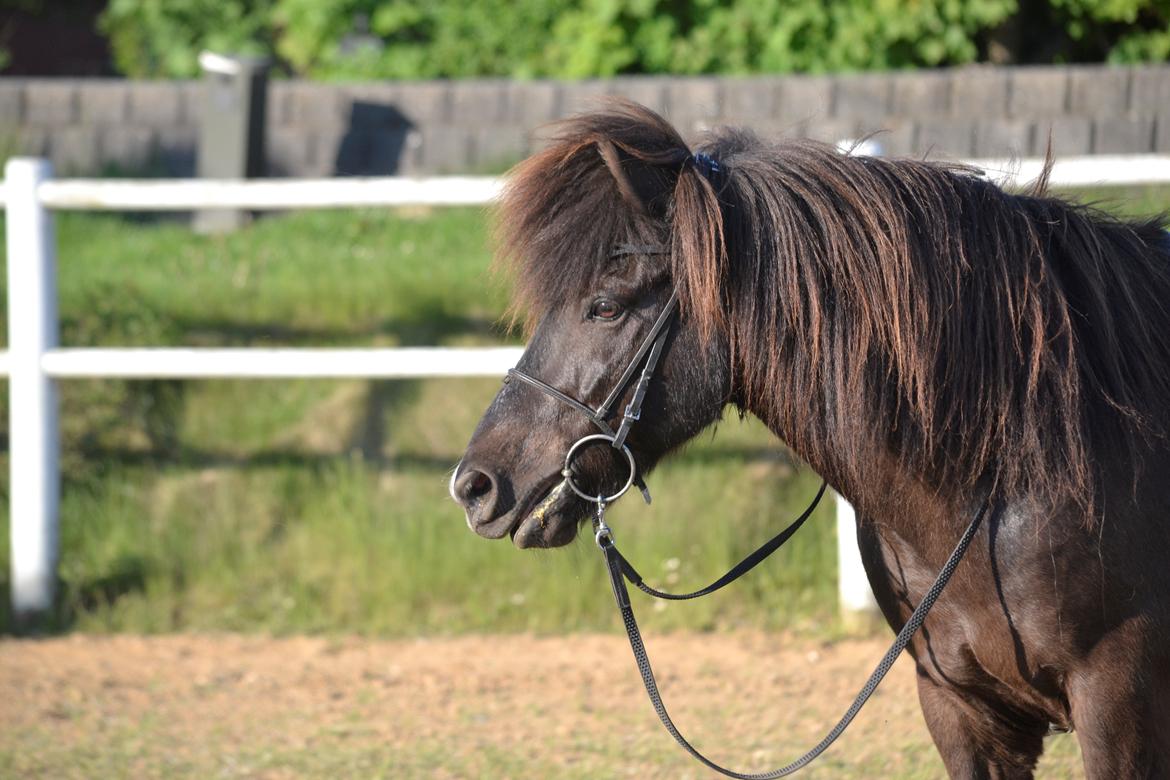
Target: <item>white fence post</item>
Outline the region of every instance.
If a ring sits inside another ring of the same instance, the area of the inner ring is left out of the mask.
[[[8,300],[10,512],[11,564],[11,601],[16,616],[46,611],[53,603],[58,553],[57,513],[59,489],[57,404],[54,382],[42,371],[42,354],[57,345],[58,333],[55,269],[55,240],[52,217],[37,196],[40,183],[51,178],[52,166],[46,159],[11,158],[5,167]]]
[[[876,617],[878,608],[862,563],[857,541],[855,510],[849,502],[839,495],[835,495],[836,501],[838,567],[839,585],[839,604],[843,621],[853,626],[865,625]]]

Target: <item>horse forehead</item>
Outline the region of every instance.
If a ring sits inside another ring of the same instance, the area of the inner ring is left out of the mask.
[[[633,255],[624,255],[593,262],[582,259],[569,262],[590,263],[585,274],[567,272],[555,278],[555,282],[544,291],[544,302],[548,310],[566,306],[592,293],[601,292],[600,288],[617,286],[624,289],[615,290],[630,292],[649,285],[669,275],[669,265],[660,257]]]
[[[669,272],[669,263],[667,258],[659,254],[643,254],[633,253],[610,257],[597,267],[596,279],[603,281],[618,281],[633,285],[646,285],[665,277]]]

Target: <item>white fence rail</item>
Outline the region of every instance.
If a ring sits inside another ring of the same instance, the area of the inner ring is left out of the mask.
[[[0,204],[6,206],[9,348],[0,352],[0,376],[9,376],[10,410],[10,509],[12,607],[17,614],[36,612],[51,606],[56,575],[59,479],[56,380],[83,377],[124,378],[392,378],[502,376],[519,357],[520,348],[236,349],[106,349],[60,349],[57,345],[55,242],[51,210],[177,211],[232,208],[259,210],[362,207],[464,205],[486,204],[499,192],[500,180],[487,177],[334,179],[264,181],[54,180],[48,161],[25,158],[9,159],[0,188]],[[1050,177],[1052,185],[1170,183],[1170,156],[1144,156],[1067,158],[1056,162]],[[840,544],[840,602],[845,610],[867,609],[873,606],[855,544]],[[1043,166],[1040,160],[971,161],[999,182],[1013,186],[1035,177]],[[839,539],[854,539],[853,511],[839,499]]]

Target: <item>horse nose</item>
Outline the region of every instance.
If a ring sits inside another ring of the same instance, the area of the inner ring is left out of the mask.
[[[471,466],[462,466],[452,483],[452,496],[466,511],[469,524],[474,528],[491,520],[497,491],[497,479],[490,473]]]
[[[456,481],[456,491],[461,503],[466,506],[479,500],[494,491],[494,481],[490,475],[476,469],[467,469],[463,475]]]

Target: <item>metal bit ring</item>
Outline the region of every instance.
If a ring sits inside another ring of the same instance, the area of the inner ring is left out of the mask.
[[[585,444],[596,441],[603,441],[611,444],[616,440],[614,436],[606,434],[593,434],[584,437],[575,442],[566,454],[562,474],[568,487],[576,494],[587,501],[596,503],[609,504],[626,493],[632,485],[636,474],[637,466],[633,455],[628,446],[622,444],[621,451],[628,461],[630,472],[625,484],[616,492],[609,496],[603,497],[585,492],[575,484],[570,466],[574,457],[579,449]]]

